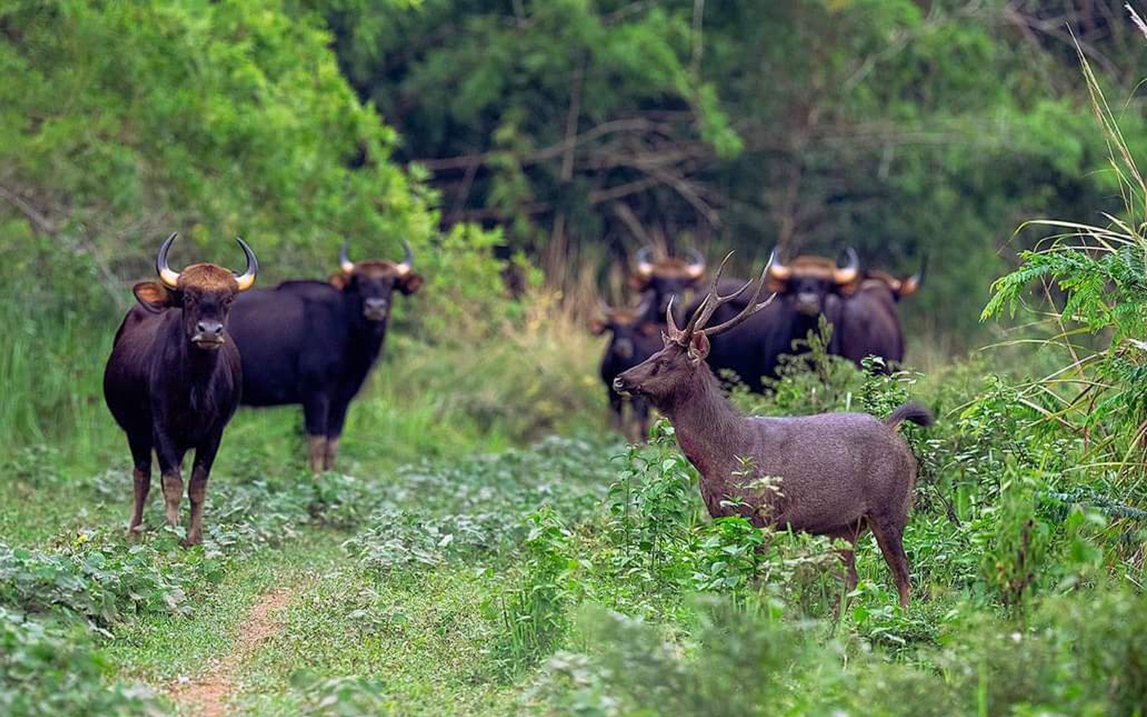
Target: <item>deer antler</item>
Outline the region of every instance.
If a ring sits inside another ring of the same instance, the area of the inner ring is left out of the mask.
[[[671,305],[667,312],[667,322],[670,337],[682,346],[687,345],[695,332],[700,331],[708,337],[730,330],[770,304],[776,296],[775,292],[763,302],[757,303],[765,285],[775,254],[771,255],[757,283],[757,287],[748,304],[737,316],[719,325],[709,328],[704,328],[719,307],[741,296],[753,283],[752,279],[736,291],[727,295],[721,295],[718,291],[718,285],[724,269],[733,252],[731,251],[725,257],[718,269],[708,293],[684,329],[678,330],[672,318]]]

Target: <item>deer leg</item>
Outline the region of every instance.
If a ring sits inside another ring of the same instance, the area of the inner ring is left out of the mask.
[[[910,595],[910,586],[909,569],[906,555],[903,548],[902,529],[889,520],[872,519],[870,525],[883,555],[893,574],[899,596],[899,602],[902,608],[906,608],[908,604]]]
[[[858,586],[858,577],[855,565],[855,546],[860,536],[866,529],[865,519],[860,519],[854,525],[826,534],[833,539],[841,539],[850,543],[850,547],[838,549],[838,555],[844,564],[846,572],[844,578],[845,594],[851,593]],[[841,607],[845,600],[838,602],[834,609],[837,618],[839,618]]]
[[[129,437],[129,443],[133,458],[134,468],[133,473],[134,495],[134,503],[132,517],[129,524],[128,533],[129,538],[137,536],[142,530],[142,517],[150,490],[151,480],[152,447],[149,437]]]

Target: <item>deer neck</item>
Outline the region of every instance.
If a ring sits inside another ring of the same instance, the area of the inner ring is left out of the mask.
[[[674,425],[677,442],[687,459],[700,471],[704,483],[726,482],[737,465],[737,456],[744,456],[751,447],[744,419],[721,392],[718,381],[706,365],[702,365],[697,372],[697,377],[677,399],[664,411]]]

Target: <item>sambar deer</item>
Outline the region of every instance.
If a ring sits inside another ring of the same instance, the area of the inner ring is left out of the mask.
[[[751,281],[729,295],[720,295],[717,288],[727,255],[707,295],[683,329],[678,329],[669,310],[663,348],[642,364],[620,374],[613,384],[618,391],[645,397],[672,422],[679,447],[699,472],[702,497],[712,517],[740,514],[759,527],[769,525],[842,539],[854,544],[842,553],[850,591],[858,583],[854,562],[854,545],[866,528],[872,530],[895,579],[902,607],[909,603],[909,568],[902,541],[916,475],[916,461],[907,444],[894,430],[905,419],[926,427],[933,419],[925,408],[909,402],[883,421],[861,413],[833,413],[801,417],[760,417],[740,415],[721,391],[718,381],[705,360],[710,348],[710,337],[729,331],[769,304],[775,296],[758,303],[768,277],[767,266],[753,295],[742,311],[722,324],[706,327],[716,310],[745,292]],[[763,478],[780,479],[779,487],[769,482]]]

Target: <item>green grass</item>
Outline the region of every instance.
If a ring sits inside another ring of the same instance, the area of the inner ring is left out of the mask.
[[[499,681],[488,650],[495,630],[483,616],[482,606],[494,586],[490,577],[463,567],[453,567],[410,579],[398,575],[378,583],[348,565],[327,571],[292,603],[283,629],[247,667],[243,675],[242,713],[252,715],[295,714],[306,699],[305,688],[314,682],[351,675],[368,675],[386,691],[382,704],[398,713],[414,715],[449,715],[507,714],[515,696],[514,685]]]
[[[149,615],[116,629],[115,639],[105,647],[106,655],[115,663],[121,676],[155,685],[169,685],[181,676],[196,677],[217,657],[229,651],[242,622],[255,604],[266,592],[279,587],[300,587],[317,578],[317,572],[341,557],[338,534],[324,530],[308,531],[299,540],[288,543],[282,549],[262,551],[240,562],[222,576],[222,580],[197,596],[191,616]]]
[[[481,347],[398,338],[351,414],[338,473],[314,479],[306,469],[297,408],[240,412],[229,429],[209,488],[205,548],[184,551],[164,527],[157,485],[139,543],[125,542],[131,485],[124,443],[92,386],[101,356],[81,361],[69,393],[61,365],[33,354],[78,351],[75,336],[19,346],[17,385],[41,413],[36,421],[9,405],[8,459],[0,470],[0,623],[8,651],[0,659],[0,700],[29,693],[61,715],[119,706],[125,715],[173,709],[163,694],[181,676],[195,678],[235,650],[252,608],[274,590],[291,590],[280,628],[236,665],[230,703],[242,714],[565,714],[697,714],[709,714],[718,704],[774,704],[790,713],[900,713],[897,692],[941,695],[935,714],[1012,714],[1062,703],[1078,713],[1105,714],[1137,697],[1141,671],[1105,615],[1083,625],[1084,607],[1103,603],[1125,623],[1141,601],[1143,525],[1102,506],[1144,507],[1142,495],[1120,495],[1113,477],[1071,468],[1084,448],[1081,438],[1037,423],[1006,381],[991,379],[986,361],[937,366],[931,375],[865,378],[847,367],[788,376],[772,399],[737,398],[752,410],[773,415],[849,408],[883,413],[911,396],[937,408],[942,420],[930,431],[906,430],[922,465],[916,507],[904,539],[913,571],[914,599],[907,610],[898,609],[888,569],[871,537],[858,547],[859,589],[844,597],[833,547],[822,539],[760,531],[737,519],[710,521],[699,500],[695,475],[666,434],[652,446],[628,451],[598,432],[604,410],[592,371],[598,348],[560,321],[523,332],[501,332]],[[681,698],[650,694],[636,681],[641,674],[675,675]],[[1004,647],[1014,634],[1022,638],[1016,664],[1031,665],[1035,679],[1014,674]],[[744,691],[727,677],[784,687]],[[970,681],[986,664],[1005,677]],[[34,393],[36,365],[43,365],[45,391]],[[784,661],[753,657],[773,644]],[[138,697],[137,683],[159,690],[159,697]],[[96,328],[76,326],[95,347]]]

